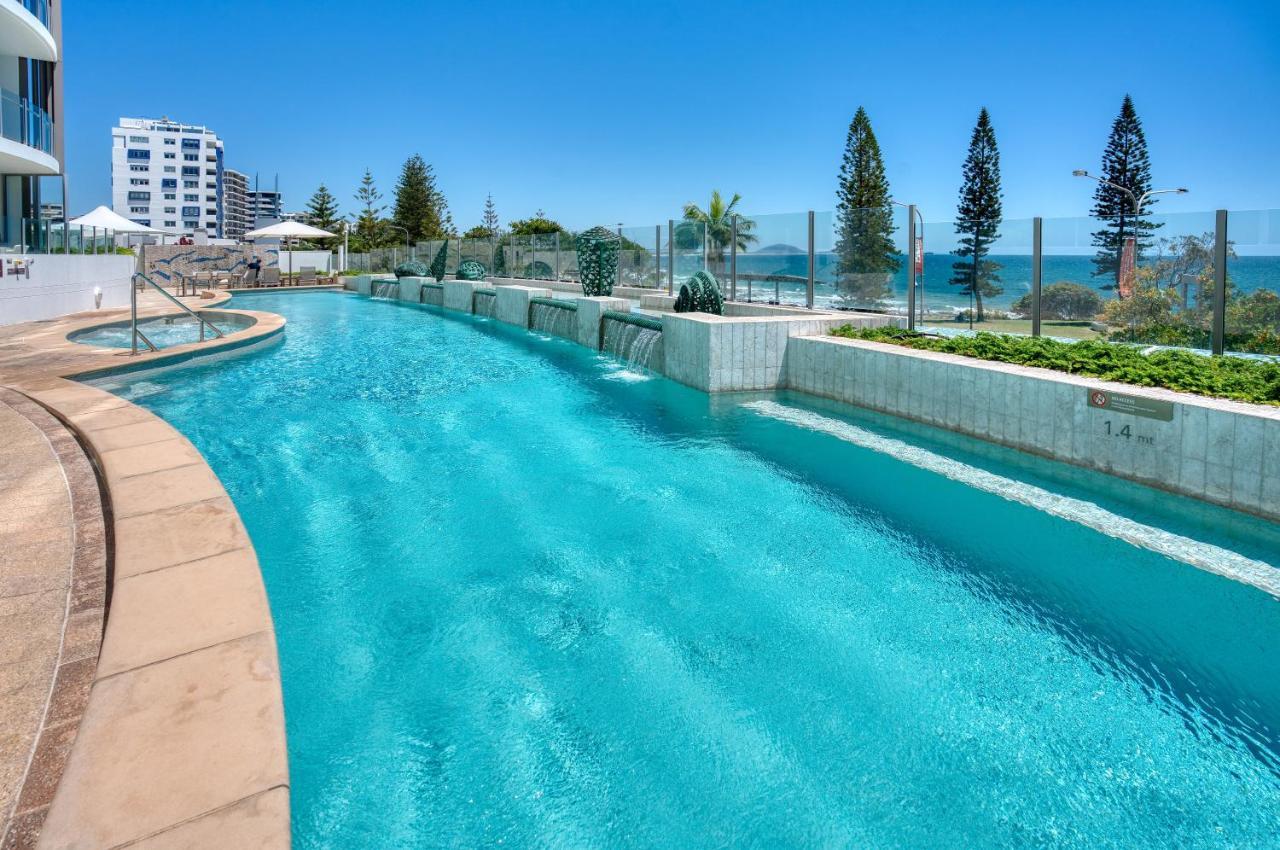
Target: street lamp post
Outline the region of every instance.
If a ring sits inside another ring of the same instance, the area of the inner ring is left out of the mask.
[[[1127,187],[1090,174],[1085,169],[1076,169],[1071,173],[1076,177],[1083,177],[1118,190],[1127,195],[1133,205],[1135,256],[1136,250],[1137,222],[1140,218],[1145,204],[1150,197],[1160,194],[1186,194],[1189,190],[1184,187],[1149,190],[1138,196]],[[1120,215],[1119,226],[1119,251],[1123,254],[1124,236],[1124,215],[1123,210]],[[1117,287],[1120,281],[1120,264],[1118,261],[1117,272]]]

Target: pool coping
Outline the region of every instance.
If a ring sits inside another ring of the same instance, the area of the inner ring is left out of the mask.
[[[285,320],[276,314],[252,311],[256,324],[218,339],[137,354],[68,341],[67,333],[118,320],[121,311],[99,311],[28,324],[18,342],[0,345],[0,383],[38,403],[76,436],[96,470],[99,485],[110,505],[111,606],[79,729],[38,835],[26,835],[27,846],[49,847],[184,846],[288,846],[290,842],[289,781],[283,703],[274,628],[256,555],[238,512],[205,459],[182,433],[143,407],[74,379],[166,366],[263,342],[283,332]],[[145,319],[182,313],[171,307],[138,311]],[[199,305],[201,310],[223,305],[232,295],[220,292]]]

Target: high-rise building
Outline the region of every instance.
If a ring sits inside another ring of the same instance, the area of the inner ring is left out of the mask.
[[[40,178],[63,175],[62,78],[61,0],[20,0],[0,3],[0,97],[4,101],[0,110],[0,246],[38,244],[47,230],[39,220],[41,207]]]
[[[169,232],[189,234],[200,232],[207,236],[222,238],[224,231],[224,184],[223,143],[213,131],[204,126],[185,124],[167,119],[121,118],[118,126],[112,129],[112,194],[114,211],[127,218]]]
[[[277,189],[269,190],[259,190],[255,179],[255,189],[248,191],[249,206],[255,228],[265,227],[278,222],[282,220],[283,210],[281,193]]]
[[[254,228],[254,218],[249,206],[248,189],[248,177],[243,173],[229,168],[224,170],[223,209],[223,233],[225,238],[239,240],[243,238],[244,234]]]

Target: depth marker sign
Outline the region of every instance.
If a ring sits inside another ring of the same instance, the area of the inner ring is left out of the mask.
[[[1126,395],[1098,389],[1088,389],[1088,403],[1090,407],[1109,410],[1115,412],[1164,421],[1171,421],[1173,417],[1173,403],[1139,396]]]

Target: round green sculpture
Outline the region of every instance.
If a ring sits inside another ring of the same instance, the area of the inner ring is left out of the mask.
[[[597,226],[578,235],[576,239],[576,248],[579,274],[584,296],[611,296],[617,273],[618,256],[620,241],[618,234],[604,227]]]
[[[686,283],[682,284],[674,306],[674,311],[678,313],[689,312],[700,312],[718,315],[723,315],[723,296],[717,279],[707,271],[697,271]]]
[[[536,260],[529,263],[524,267],[522,276],[527,279],[550,280],[554,278],[554,273],[550,265],[540,260]]]
[[[455,275],[456,279],[467,281],[481,281],[485,279],[486,273],[486,269],[483,264],[475,260],[465,260],[459,264],[458,268]]]
[[[394,273],[397,278],[410,277],[424,277],[428,276],[430,272],[428,266],[424,263],[416,259],[411,259],[397,265],[394,270]]]

